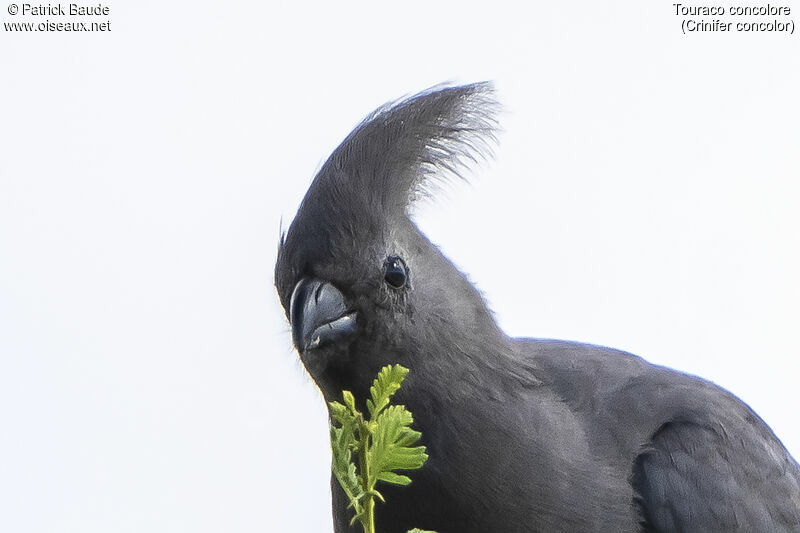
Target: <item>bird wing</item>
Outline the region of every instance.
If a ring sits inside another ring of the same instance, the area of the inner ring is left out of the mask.
[[[735,396],[707,381],[649,364],[637,357],[606,348],[561,341],[524,339],[518,342],[518,348],[536,364],[543,379],[583,420],[591,449],[629,473],[644,532],[800,532],[800,468],[766,424],[745,404]]]
[[[634,463],[632,481],[641,513],[643,530],[649,532],[800,532],[800,482],[797,465],[777,440],[764,435],[762,427],[757,423],[736,427],[677,419],[663,424],[653,435],[650,442],[637,457]]]

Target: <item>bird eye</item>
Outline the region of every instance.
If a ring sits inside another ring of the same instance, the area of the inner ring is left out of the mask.
[[[406,266],[403,260],[397,256],[391,256],[386,259],[384,267],[384,279],[389,285],[397,289],[401,288],[406,284],[408,275]]]

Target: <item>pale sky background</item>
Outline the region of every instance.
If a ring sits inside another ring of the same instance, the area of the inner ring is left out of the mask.
[[[298,362],[272,283],[280,219],[289,223],[317,167],[358,121],[380,103],[446,81],[494,80],[505,109],[496,161],[478,169],[473,185],[453,187],[445,199],[419,208],[419,224],[482,289],[504,329],[511,334],[580,340],[623,348],[654,362],[704,376],[738,394],[770,424],[796,458],[800,455],[798,416],[800,224],[800,34],[682,34],[671,1],[591,1],[502,4],[455,2],[169,2],[110,2],[110,33],[0,33],[0,530],[6,532],[330,532],[327,425],[322,398]],[[9,15],[2,4],[0,22],[44,19]]]

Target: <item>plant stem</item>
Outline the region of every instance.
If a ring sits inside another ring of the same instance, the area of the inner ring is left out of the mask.
[[[366,422],[363,419],[359,421],[359,447],[358,452],[360,467],[360,473],[364,494],[364,508],[363,513],[360,519],[364,533],[375,533],[374,514],[374,502],[373,487],[369,486],[370,482],[369,462],[367,459],[367,453],[369,446],[370,431]]]
[[[366,533],[375,533],[374,514],[374,496],[368,494],[365,504],[365,524],[362,524],[364,527]]]

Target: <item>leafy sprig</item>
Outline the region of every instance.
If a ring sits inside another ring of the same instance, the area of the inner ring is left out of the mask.
[[[370,397],[366,402],[369,419],[356,409],[354,397],[350,391],[342,391],[343,404],[332,400],[329,404],[332,421],[330,431],[333,460],[332,465],[333,473],[347,496],[354,515],[350,523],[360,522],[365,533],[375,533],[374,508],[376,498],[384,502],[384,497],[374,488],[379,481],[391,484],[404,486],[412,483],[408,475],[398,474],[396,470],[413,470],[421,468],[428,458],[425,446],[415,446],[421,437],[421,433],[412,429],[413,415],[402,405],[390,405],[391,398],[400,388],[410,370],[400,365],[390,365],[382,368],[370,389]],[[427,533],[423,530],[415,529],[411,532]],[[353,460],[354,454],[358,461],[358,468]]]

